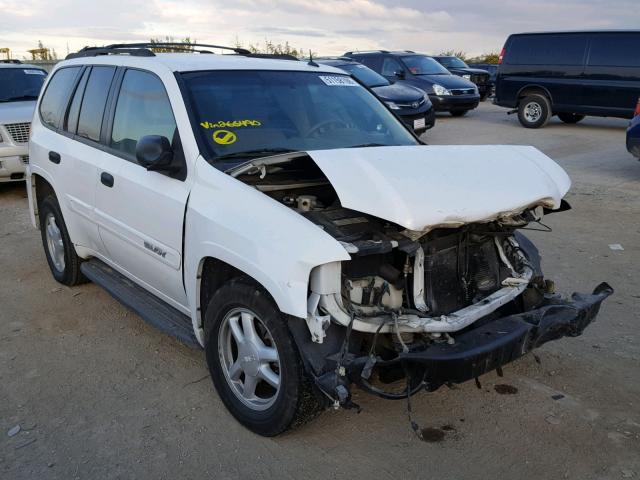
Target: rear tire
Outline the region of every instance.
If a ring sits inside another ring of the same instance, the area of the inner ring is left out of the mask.
[[[552,114],[550,101],[546,96],[539,94],[533,94],[525,97],[519,102],[518,111],[518,118],[521,124],[526,128],[540,128],[546,125],[550,119]]]
[[[576,114],[570,113],[558,113],[557,115],[559,119],[565,123],[570,124],[575,124],[579,122],[585,118],[585,115]]]
[[[74,245],[70,239],[59,204],[55,196],[49,195],[43,199],[39,206],[39,213],[41,236],[46,257],[52,274],[56,281],[68,286],[74,286],[88,281],[80,271],[80,265],[82,261],[75,251]]]
[[[458,110],[451,110],[450,112],[451,116],[456,117],[460,117],[465,116],[468,112],[470,110],[465,109],[462,109]]]
[[[205,349],[208,366],[216,390],[228,410],[239,422],[252,431],[262,436],[274,436],[305,423],[322,411],[313,391],[311,383],[307,377],[299,354],[283,315],[266,292],[249,280],[240,278],[224,285],[214,293],[205,313]]]

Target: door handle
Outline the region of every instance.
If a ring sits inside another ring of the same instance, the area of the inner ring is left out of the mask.
[[[106,172],[102,172],[101,175],[101,183],[106,186],[110,188],[113,187],[114,183],[114,177],[110,174]]]
[[[61,162],[61,158],[60,154],[54,151],[50,151],[48,154],[48,157],[50,161],[56,164],[58,164]]]

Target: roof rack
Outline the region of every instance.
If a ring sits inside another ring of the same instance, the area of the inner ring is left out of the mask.
[[[340,60],[354,62],[356,61],[351,58],[343,55],[339,55],[341,56],[328,56],[314,57],[314,60],[321,60],[319,61],[326,60]]]
[[[21,64],[23,63],[19,60],[17,59],[0,59],[0,63],[11,64]]]
[[[77,52],[67,55],[66,59],[80,58],[85,57],[93,57],[102,55],[123,54],[128,54],[132,56],[149,57],[155,56],[153,48],[168,48],[177,52],[182,51],[209,54],[215,53],[209,49],[218,49],[229,50],[241,55],[251,55],[250,51],[243,48],[235,47],[229,47],[216,45],[193,43],[165,42],[159,42],[157,43],[142,43],[120,44],[113,44],[102,47],[85,47]],[[193,47],[204,47],[208,50],[198,49]]]
[[[247,53],[242,55],[254,58],[273,59],[288,60],[292,60],[299,61],[298,58],[290,54],[277,54],[257,53]]]
[[[373,53],[389,53],[389,51],[387,50],[359,50],[357,51],[350,51],[345,53],[344,55],[360,54]]]

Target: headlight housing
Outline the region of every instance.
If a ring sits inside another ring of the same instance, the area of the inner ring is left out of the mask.
[[[467,80],[471,80],[471,75],[467,74],[463,75],[462,74],[462,78],[466,79]]]
[[[432,88],[435,94],[441,96],[447,95],[451,95],[450,91],[444,87],[438,84],[433,84]]]
[[[399,110],[400,108],[396,103],[388,101],[389,102],[385,102],[388,107],[393,110]]]

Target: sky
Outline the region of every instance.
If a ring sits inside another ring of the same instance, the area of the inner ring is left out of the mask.
[[[245,46],[262,43],[267,39],[275,43],[289,42],[292,46],[321,55],[338,55],[350,50],[385,49],[407,49],[434,54],[448,50],[463,51],[472,56],[500,50],[509,33],[528,31],[640,28],[640,9],[637,0],[506,0],[502,1],[480,0],[281,0],[276,2],[264,0],[142,0],[77,1],[73,0],[0,0],[0,48],[9,47],[16,59],[28,55],[27,50],[36,47],[39,39],[47,47],[55,49],[60,58],[87,45],[147,41],[152,37],[192,38],[202,43],[233,45],[238,41]]]

